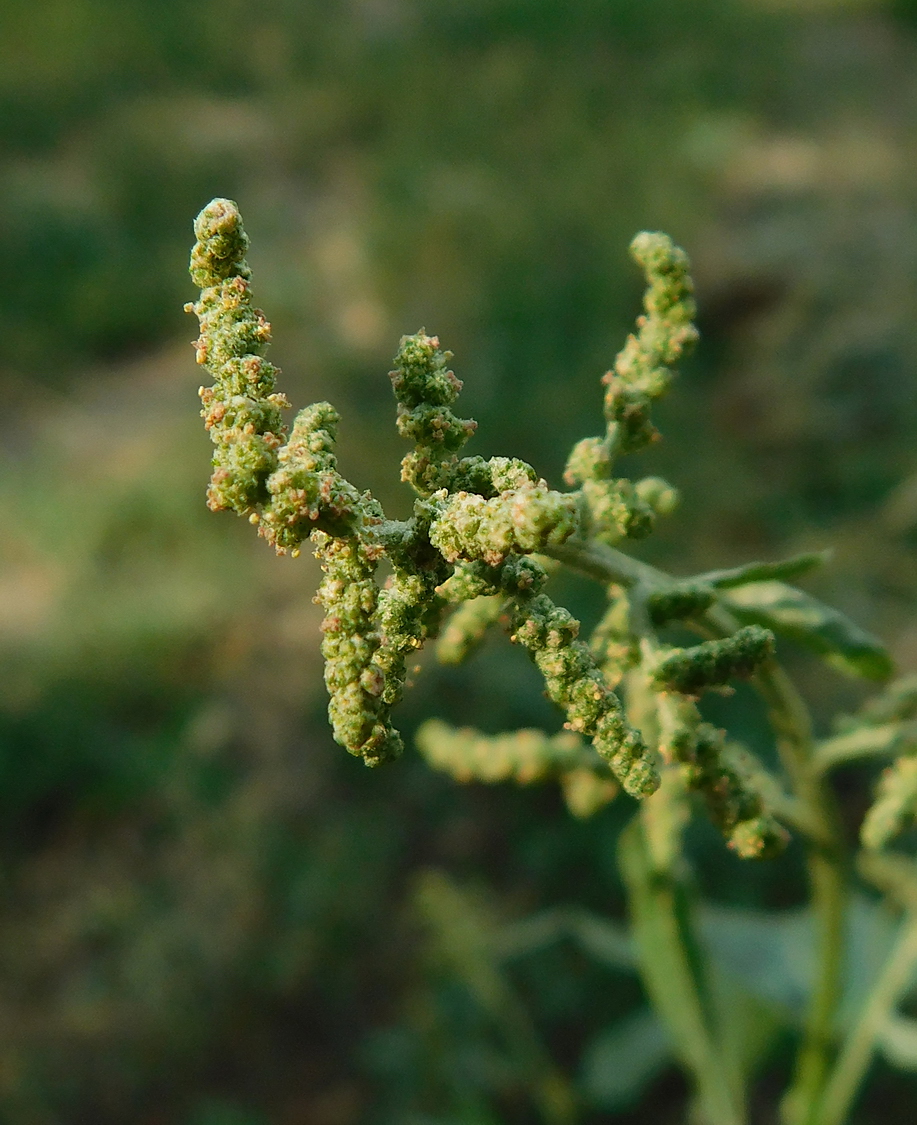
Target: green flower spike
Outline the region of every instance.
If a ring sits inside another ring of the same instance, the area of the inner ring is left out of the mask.
[[[389,521],[377,501],[341,476],[334,450],[339,417],[331,404],[319,402],[298,413],[288,437],[280,418],[288,401],[274,389],[278,372],[263,355],[271,336],[268,323],[252,302],[246,238],[237,206],[229,200],[215,200],[197,217],[191,269],[202,295],[190,308],[199,318],[198,360],[213,374],[214,386],[201,390],[205,422],[215,448],[208,504],[247,516],[278,552],[296,554],[309,538],[325,574],[316,599],[325,609],[322,646],[334,738],[370,766],[396,758],[403,747],[390,713],[403,694],[408,659],[442,631],[438,655],[447,664],[464,660],[498,620],[527,651],[544,678],[546,694],[563,712],[569,736],[446,736],[441,729],[433,741],[455,768],[489,779],[559,767],[558,755],[572,755],[560,771],[570,805],[583,815],[609,800],[615,785],[599,771],[609,769],[626,793],[645,798],[660,786],[655,754],[632,724],[612,687],[636,673],[656,690],[660,752],[706,800],[712,816],[741,855],[768,854],[782,837],[740,760],[713,729],[702,724],[693,697],[734,677],[749,676],[774,652],[771,632],[752,623],[729,637],[683,650],[664,650],[651,631],[674,621],[700,621],[719,595],[712,581],[694,580],[636,592],[611,582],[611,606],[588,644],[579,638],[580,623],[545,593],[546,566],[597,541],[643,536],[676,502],[675,490],[658,478],[612,479],[614,461],[655,439],[648,413],[696,336],[686,257],[662,234],[639,235],[631,249],[648,277],[645,313],[606,379],[606,434],[577,444],[565,473],[575,492],[554,492],[532,467],[516,458],[459,456],[476,425],[453,412],[461,386],[436,338],[423,331],[402,338],[391,376],[400,434],[413,444],[402,463],[402,478],[418,494],[410,520]],[[601,770],[584,761],[580,736],[592,741]],[[392,574],[382,589],[375,573],[384,558]]]

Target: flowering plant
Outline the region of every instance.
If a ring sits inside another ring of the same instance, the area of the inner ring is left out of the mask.
[[[795,833],[806,847],[817,953],[800,1022],[795,1074],[782,1104],[785,1125],[842,1125],[876,1049],[899,1062],[917,1062],[917,1026],[896,1011],[917,965],[917,872],[910,858],[886,850],[917,811],[917,679],[896,680],[829,738],[816,741],[805,704],[776,657],[779,640],[789,638],[847,673],[881,682],[892,678],[891,662],[880,642],[791,583],[824,562],[819,553],[676,579],[631,556],[621,545],[647,535],[678,501],[674,488],[661,478],[615,476],[618,461],[658,439],[650,415],[697,336],[687,256],[664,234],[643,232],[630,247],[647,280],[644,312],[604,382],[604,432],[574,445],[564,475],[566,491],[553,490],[521,459],[462,455],[477,425],[453,411],[462,385],[448,366],[451,356],[426,331],[402,338],[391,373],[399,432],[410,444],[400,476],[416,493],[408,520],[387,519],[380,502],[341,475],[333,449],[340,416],[326,401],[302,409],[288,431],[282,417],[289,403],[275,388],[277,370],[264,356],[271,328],[252,302],[247,240],[236,204],[217,198],[198,215],[190,272],[202,295],[190,309],[201,321],[196,356],[215,381],[201,392],[205,423],[215,446],[207,504],[246,516],[279,553],[297,553],[309,538],[325,574],[316,597],[325,610],[322,646],[333,738],[371,767],[392,761],[404,751],[392,715],[405,689],[407,661],[430,639],[444,664],[463,662],[492,627],[502,626],[529,653],[566,722],[559,735],[530,730],[492,736],[430,720],[417,733],[417,747],[430,763],[462,781],[557,779],[574,816],[592,816],[622,791],[640,804],[619,842],[619,860],[630,903],[634,962],[676,1057],[693,1081],[699,1118],[710,1125],[740,1125],[747,1120],[747,1092],[754,1060],[718,983],[722,971],[702,938],[683,858],[683,832],[699,798],[730,849],[749,861],[773,857]],[[854,870],[905,914],[887,958],[851,1017],[840,1013]],[[781,767],[776,771],[701,714],[703,693],[723,691],[736,679],[748,680],[766,706]],[[831,768],[859,757],[891,758],[864,822],[854,868],[827,777]],[[573,568],[606,588],[608,609],[587,639],[575,618],[546,592],[557,567]],[[556,1084],[538,1102],[546,1121],[573,1121],[573,1099]],[[375,577],[383,559],[392,572],[384,586]],[[699,639],[686,647],[671,638],[691,633]]]

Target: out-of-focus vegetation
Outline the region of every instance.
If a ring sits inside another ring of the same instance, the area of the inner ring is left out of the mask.
[[[622,802],[581,824],[546,790],[458,789],[414,758],[372,774],[334,748],[325,724],[311,563],[276,559],[242,527],[207,514],[202,498],[209,448],[197,422],[186,265],[192,216],[214,194],[240,199],[253,237],[258,300],[271,312],[285,387],[297,405],[328,396],[345,414],[340,457],[349,477],[404,510],[387,370],[398,336],[423,324],[455,351],[466,410],[481,422],[474,452],[522,455],[557,482],[566,448],[596,427],[602,375],[635,311],[640,286],[624,251],[636,229],[667,228],[695,259],[703,343],[660,418],[666,439],[649,461],[684,490],[684,508],[653,541],[653,558],[677,573],[832,544],[836,560],[813,587],[888,640],[903,670],[917,663],[917,383],[917,178],[917,43],[913,4],[699,0],[400,0],[298,1],[7,0],[0,18],[0,372],[5,400],[0,557],[0,792],[4,901],[0,922],[0,1119],[32,1125],[71,1121],[197,1125],[504,1125],[531,1120],[530,1085],[565,1074],[586,1121],[680,1120],[685,1098],[612,926],[622,907],[612,842],[629,812]],[[401,716],[406,730],[430,712],[495,730],[556,723],[525,660],[496,641],[460,672],[425,667]],[[708,897],[749,911],[792,910],[802,899],[799,855],[749,869],[702,832],[692,844]],[[910,1122],[914,1082],[879,1066],[858,1121]],[[799,665],[803,684],[821,716],[856,705],[851,684]],[[789,1055],[778,1038],[761,1083],[761,1120],[769,1120]],[[839,792],[854,821],[868,804],[872,774],[850,769]],[[536,940],[521,920],[563,907],[557,941]],[[485,940],[457,949],[451,919],[458,900]],[[720,704],[754,743],[758,720],[742,694]],[[600,607],[572,581],[566,599],[587,618]],[[792,966],[796,915],[787,913],[778,937]],[[872,922],[861,945],[865,962],[885,940]],[[529,409],[505,411],[524,386]]]

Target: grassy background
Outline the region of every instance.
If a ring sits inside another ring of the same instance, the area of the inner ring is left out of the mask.
[[[312,561],[275,560],[242,523],[210,516],[202,504],[209,445],[198,423],[186,270],[192,216],[215,194],[239,200],[251,235],[257,297],[273,323],[284,388],[296,405],[328,397],[343,413],[342,468],[400,515],[407,510],[386,370],[400,335],[424,325],[455,352],[465,411],[480,421],[474,452],[525,456],[556,485],[568,445],[598,427],[599,383],[638,307],[640,283],[625,248],[638,228],[668,229],[695,260],[703,344],[660,414],[666,441],[640,463],[680,485],[684,506],[641,551],[677,573],[833,543],[835,563],[811,586],[888,639],[903,670],[917,665],[914,558],[917,541],[917,177],[917,9],[910,3],[750,0],[157,0],[6,0],[0,19],[0,377],[7,415],[2,444],[0,570],[0,1119],[19,1125],[90,1121],[97,1125],[514,1125],[532,1121],[526,1059],[504,1041],[417,906],[419,874],[431,866],[476,889],[482,918],[515,919],[560,902],[622,916],[613,842],[629,808],[573,824],[551,791],[457,789],[412,757],[373,775],[334,746],[325,725]],[[683,1119],[684,1087],[671,1069],[649,1077],[642,1110],[590,1088],[580,1059],[641,1000],[635,981],[560,945],[519,964],[511,979],[553,1057],[584,1093],[583,1122]],[[427,662],[401,718],[407,732],[430,713],[496,730],[555,722],[524,658],[496,640],[471,666],[445,676]],[[701,831],[693,843],[700,883],[714,900],[775,909],[801,901],[798,857],[749,871]],[[879,1068],[858,1121],[912,1121],[914,1080]],[[860,689],[800,660],[799,674],[821,721],[858,701]],[[770,1121],[789,1056],[778,1041],[760,1081],[760,1121]],[[839,784],[852,826],[868,800],[868,776],[851,772]],[[598,594],[571,580],[562,593],[587,620],[598,612]],[[739,695],[731,720],[754,739],[757,719]]]

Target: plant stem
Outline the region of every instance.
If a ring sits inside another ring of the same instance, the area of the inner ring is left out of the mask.
[[[795,1074],[782,1108],[786,1125],[814,1125],[825,1084],[833,1040],[835,1016],[841,996],[844,955],[847,884],[840,830],[833,797],[825,782],[813,767],[811,722],[807,708],[785,671],[773,660],[759,670],[755,685],[767,706],[770,720],[776,733],[779,753],[798,800],[807,808],[818,837],[809,839],[807,862],[814,915],[818,929],[817,944],[817,974],[806,1015],[803,1041],[797,1056]]]
[[[545,553],[570,568],[605,585],[613,582],[626,586],[641,584],[652,590],[664,589],[675,584],[676,580],[651,566],[598,542],[570,539],[562,545],[546,548]]]
[[[658,871],[651,857],[643,815],[639,815],[622,833],[619,843],[619,859],[627,890],[642,979],[654,1006],[669,1031],[678,1057],[694,1080],[704,1125],[743,1125],[746,1117],[736,1100],[733,1078],[725,1053],[712,1028],[711,1006],[707,1000],[701,955],[693,934],[685,891],[671,871]]]
[[[917,960],[917,916],[910,914],[903,923],[899,939],[886,962],[858,1019],[850,1031],[826,1085],[819,1112],[815,1118],[817,1125],[844,1125],[870,1063],[877,1037],[899,998],[910,982]]]
[[[783,1105],[784,1125],[816,1125],[818,1108],[826,1079],[834,1030],[835,1013],[840,999],[845,940],[846,878],[843,844],[833,795],[812,762],[812,726],[807,706],[777,661],[769,661],[753,679],[755,688],[767,706],[769,719],[775,732],[780,757],[800,806],[805,810],[805,822],[809,826],[807,863],[813,911],[818,929],[817,977],[810,999],[793,1082]],[[676,581],[668,575],[603,544],[570,541],[550,553],[559,561],[595,579],[654,590],[665,589]],[[704,626],[715,636],[730,635],[737,625],[726,611],[714,606],[703,615]]]

